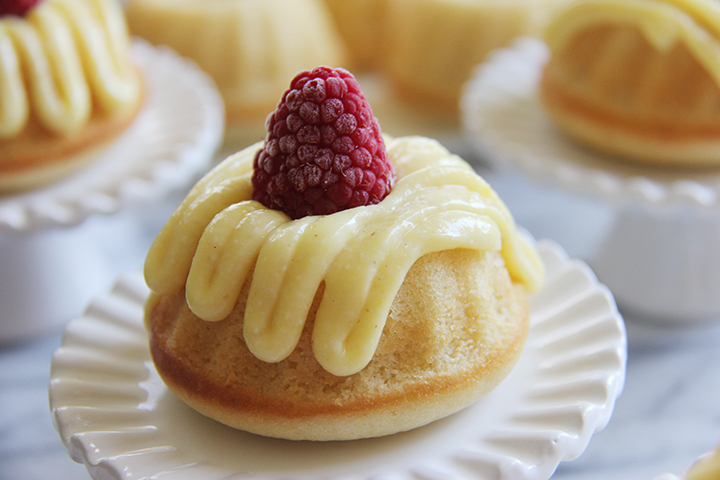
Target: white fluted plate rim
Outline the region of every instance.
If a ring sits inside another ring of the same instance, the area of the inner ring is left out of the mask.
[[[130,205],[161,199],[178,188],[182,187],[208,168],[222,140],[224,129],[224,106],[220,95],[212,79],[195,64],[166,47],[155,47],[139,38],[132,41],[132,54],[140,69],[146,91],[144,103],[137,117],[125,132],[96,154],[90,163],[71,175],[47,186],[33,190],[0,196],[0,232],[30,233],[57,227],[71,227],[80,223],[92,214],[112,214]]]
[[[528,342],[517,366],[500,386],[468,409],[422,428],[388,437],[345,442],[294,442],[261,437],[235,430],[199,415],[170,393],[158,376],[149,357],[146,334],[142,322],[142,305],[149,294],[139,271],[123,276],[110,293],[92,302],[83,316],[69,323],[60,346],[53,356],[49,396],[54,424],[71,458],[85,465],[94,479],[216,480],[241,478],[266,479],[451,479],[547,480],[561,462],[574,459],[584,451],[593,434],[606,426],[625,381],[627,341],[623,322],[609,289],[599,283],[587,264],[569,258],[558,244],[544,239],[537,244],[547,268],[547,283],[541,291],[530,298],[531,326]]]
[[[461,103],[462,126],[469,140],[487,160],[496,165],[517,167],[530,176],[557,184],[569,192],[595,194],[607,200],[623,203],[634,202],[644,207],[659,208],[682,205],[714,209],[720,207],[720,168],[665,168],[632,163],[586,148],[563,135],[555,126],[538,98],[537,89],[543,66],[549,57],[549,50],[545,43],[535,38],[521,37],[505,48],[497,50],[483,63],[477,67],[464,87]]]

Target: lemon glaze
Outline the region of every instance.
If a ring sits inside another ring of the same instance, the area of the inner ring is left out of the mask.
[[[544,39],[553,53],[561,52],[564,47],[578,31],[590,25],[613,23],[623,23],[637,26],[648,42],[657,50],[661,52],[667,51],[681,41],[709,73],[719,87],[720,85],[720,5],[714,0],[582,0],[573,3],[556,16],[546,29]]]
[[[412,264],[426,253],[459,248],[501,252],[513,281],[523,283],[530,292],[538,290],[544,278],[543,266],[533,247],[518,232],[511,214],[489,185],[463,160],[449,152],[435,141],[417,136],[386,140],[389,158],[396,168],[398,182],[388,196],[377,205],[354,208],[323,216],[313,216],[292,220],[282,212],[271,210],[250,199],[253,158],[262,145],[258,143],[226,159],[196,185],[168,221],[149,250],[144,269],[146,282],[153,293],[147,303],[150,310],[159,295],[174,293],[185,286],[187,303],[194,314],[206,321],[220,321],[230,313],[250,270],[254,270],[244,316],[244,337],[249,350],[262,361],[277,362],[287,357],[297,344],[318,286],[324,281],[325,287],[312,334],[314,355],[325,370],[336,375],[349,375],[359,371],[372,359],[393,300]]]
[[[23,18],[8,16],[0,18],[0,139],[14,138],[23,130],[31,118],[35,118],[44,128],[56,134],[69,135],[81,129],[91,116],[95,103],[103,113],[111,115],[132,107],[140,94],[140,80],[128,54],[129,40],[121,6],[114,0],[44,0]]]

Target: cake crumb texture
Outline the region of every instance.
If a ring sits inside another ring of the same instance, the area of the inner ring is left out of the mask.
[[[376,353],[365,369],[346,377],[332,375],[319,365],[312,351],[312,328],[324,285],[319,288],[298,345],[289,357],[279,363],[266,363],[253,356],[244,344],[242,319],[250,282],[246,283],[233,312],[221,322],[206,322],[194,316],[185,304],[184,291],[158,298],[147,319],[151,332],[151,349],[159,373],[179,396],[202,412],[239,428],[248,428],[242,421],[235,425],[233,412],[281,419],[325,417],[355,412],[362,416],[369,412],[402,406],[408,402],[420,402],[425,408],[431,406],[445,394],[461,393],[460,406],[454,404],[451,412],[438,411],[444,416],[466,406],[496,386],[514,365],[527,335],[528,313],[523,287],[512,283],[499,253],[457,249],[424,255],[412,266],[395,298]]]

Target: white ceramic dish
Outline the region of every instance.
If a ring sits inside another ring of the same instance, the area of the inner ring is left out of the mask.
[[[56,183],[40,189],[0,197],[0,342],[21,340],[57,328],[81,313],[91,298],[109,288],[120,273],[141,264],[149,244],[144,229],[155,231],[146,223],[169,195],[187,188],[209,167],[222,138],[224,119],[224,109],[220,95],[209,77],[193,64],[167,49],[159,49],[137,40],[133,45],[133,53],[141,69],[146,86],[147,96],[142,110],[131,126],[87,167]]]
[[[126,131],[84,168],[60,181],[39,189],[0,197],[0,232],[29,233],[52,227],[66,227],[78,224],[92,214],[110,214],[130,205],[162,198],[207,167],[222,139],[224,124],[224,107],[220,96],[211,79],[194,64],[166,48],[152,46],[142,40],[134,40],[131,51],[141,70],[147,91],[145,103],[137,118]]]
[[[583,147],[567,138],[558,131],[538,98],[537,85],[549,52],[545,44],[537,39],[522,38],[509,47],[495,52],[487,62],[479,66],[466,86],[462,101],[463,126],[470,140],[487,160],[499,167],[512,167],[535,179],[548,181],[571,193],[592,194],[616,207],[617,218],[598,251],[589,260],[600,279],[611,288],[619,304],[638,316],[666,326],[686,326],[717,318],[720,313],[720,250],[717,245],[720,234],[720,168],[700,170],[656,168],[628,163]]]
[[[547,285],[531,299],[531,329],[527,346],[516,368],[498,388],[474,406],[428,426],[388,437],[348,442],[294,442],[265,438],[228,428],[193,411],[167,390],[150,362],[141,309],[148,292],[139,273],[123,277],[109,294],[94,301],[83,316],[69,323],[61,345],[53,357],[49,395],[54,424],[72,459],[85,465],[94,479],[214,480],[236,478],[271,479],[451,479],[547,480],[561,461],[572,460],[583,452],[594,433],[606,426],[625,381],[626,333],[612,296],[584,263],[567,258],[565,252],[553,242],[543,241],[537,244],[547,268]]]

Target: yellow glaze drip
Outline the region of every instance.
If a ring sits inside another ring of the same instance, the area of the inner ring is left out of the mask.
[[[543,267],[534,249],[518,234],[512,216],[488,184],[473,171],[472,167],[436,142],[419,136],[388,140],[388,156],[397,169],[398,181],[390,194],[379,204],[342,211],[331,215],[307,217],[293,221],[283,213],[267,209],[251,199],[252,162],[260,143],[225,160],[196,185],[162,230],[150,250],[145,265],[145,279],[155,295],[175,292],[185,286],[188,305],[196,315],[210,322],[224,319],[235,305],[248,272],[254,269],[244,320],[244,337],[249,348],[259,359],[274,363],[287,357],[296,346],[317,289],[324,280],[325,288],[313,329],[313,349],[316,357],[325,370],[337,375],[350,375],[362,369],[374,354],[392,302],[407,273],[416,260],[427,253],[458,248],[501,252],[512,278],[534,292],[543,281]]]
[[[660,52],[666,51],[675,46],[678,42],[682,42],[704,67],[720,87],[720,4],[715,0],[583,0],[571,4],[548,25],[545,36],[546,41],[552,52],[561,52],[564,46],[580,30],[590,25],[615,23],[636,25],[651,45]]]
[[[121,6],[114,0],[45,0],[23,18],[8,16],[0,18],[0,139],[13,138],[21,132],[32,116],[48,130],[56,134],[67,135],[80,130],[88,121],[95,103],[106,114],[120,112],[134,105],[140,93],[139,79],[128,55],[129,39]]]

